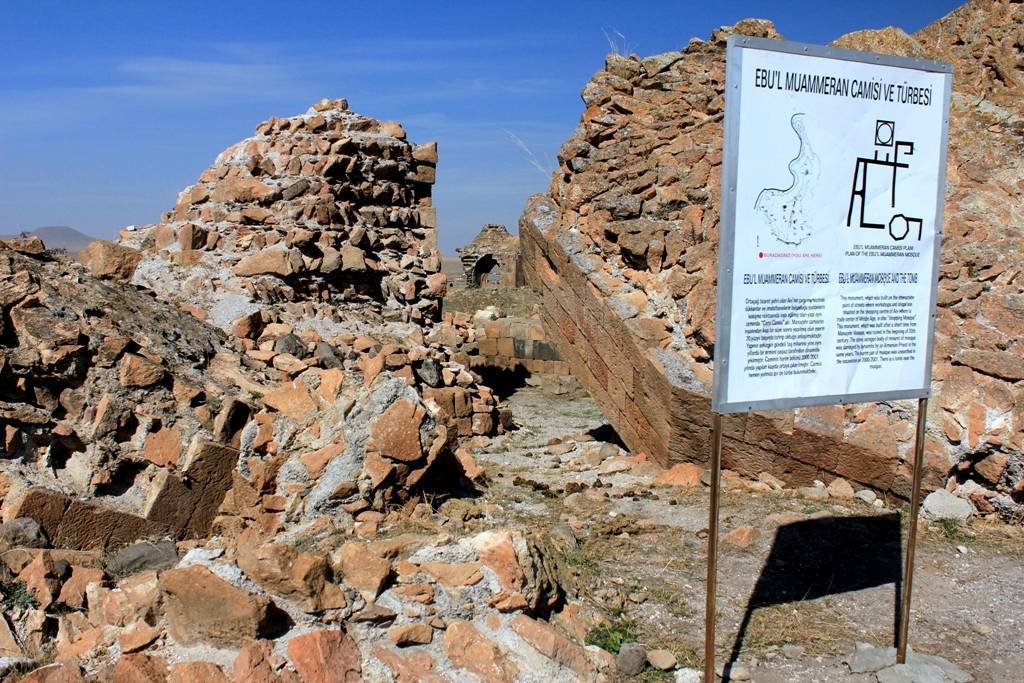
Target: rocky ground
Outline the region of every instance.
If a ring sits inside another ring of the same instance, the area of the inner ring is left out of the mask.
[[[591,398],[554,396],[529,387],[485,386],[436,337],[445,325],[427,327],[406,347],[375,338],[337,335],[331,342],[253,317],[234,339],[112,276],[133,250],[101,244],[81,267],[51,256],[38,242],[0,244],[10,309],[2,355],[5,487],[0,542],[0,675],[6,681],[248,682],[697,680],[703,629],[707,475],[699,464],[681,464],[663,471],[642,453],[627,453]],[[748,479],[726,470],[722,520],[719,651],[723,680],[1011,680],[1023,662],[1020,635],[1022,529],[992,517],[973,523],[971,503],[940,489],[924,502],[930,515],[921,542],[912,641],[922,654],[900,668],[882,647],[891,642],[905,513],[898,503],[839,479],[794,490],[766,472]],[[173,323],[174,340],[150,339],[131,313]]]
[[[217,158],[158,225],[125,231],[119,243],[95,242],[72,263],[33,238],[0,243],[0,682],[283,683],[306,682],[700,680],[709,475],[696,463],[660,469],[639,445],[628,453],[593,400],[489,383],[473,369],[477,330],[465,313],[440,317],[445,291],[431,197],[437,146],[407,142],[402,126],[353,114],[344,100],[323,100],[296,117],[270,119]],[[785,484],[748,457],[724,476],[718,641],[722,680],[999,681],[1019,679],[1024,663],[1022,631],[1024,533],[1017,510],[1020,495],[1018,330],[1007,328],[958,360],[934,419],[949,441],[965,444],[947,464],[947,486],[927,496],[917,567],[910,661],[898,667],[891,651],[907,518],[901,500],[831,477],[810,463]],[[957,254],[958,287],[948,300],[968,337],[939,332],[948,343],[972,340],[973,320],[1019,321],[1019,266]],[[714,211],[693,219],[709,231],[684,254],[639,237],[632,207],[608,196],[593,216],[626,211],[615,234],[640,285],[681,257],[707,266]],[[606,87],[616,90],[642,71],[667,87],[720,57],[724,31],[687,49],[688,57],[610,58]],[[1018,53],[1019,3],[977,1],[955,17],[968,28],[990,16],[1005,46],[990,53],[1002,81],[989,100],[1015,106],[1005,61]],[[662,313],[677,304],[636,290],[627,299],[640,330],[664,339]],[[711,278],[682,279],[691,315],[709,315]],[[673,179],[688,164],[694,191],[715,177],[709,160],[685,157],[663,167]],[[1002,305],[968,304],[983,291],[971,278],[995,282]],[[863,439],[896,449],[864,412]],[[628,350],[606,326],[579,336]],[[911,433],[903,413],[884,403],[885,425]],[[964,167],[973,193],[986,181],[979,159]],[[675,221],[683,196],[672,190],[657,199]],[[994,365],[1016,374],[985,379],[966,368]],[[703,121],[688,120],[709,150],[718,143]],[[629,387],[650,390],[651,377],[632,372]],[[675,441],[687,460],[701,460],[700,448]],[[845,450],[841,459],[857,471],[869,466]],[[702,106],[720,115],[713,86]],[[1016,417],[989,424],[993,406]],[[598,370],[611,353],[593,353],[587,359]],[[712,337],[693,326],[702,350]],[[874,486],[875,478],[834,472]],[[992,201],[1013,205],[1002,188]],[[648,414],[665,405],[651,394]],[[971,71],[982,88],[991,74]],[[693,359],[707,373],[707,353]]]
[[[489,441],[475,455],[492,482],[476,505],[488,511],[487,524],[549,528],[548,536],[562,548],[562,581],[582,607],[554,618],[584,640],[615,649],[620,641],[638,641],[646,650],[667,650],[681,667],[701,667],[708,493],[699,468],[681,467],[666,474],[634,457],[617,455],[614,438],[592,400],[550,397],[527,387],[508,399],[519,430]],[[893,640],[896,588],[901,562],[898,538],[905,535],[906,509],[896,500],[870,504],[833,485],[833,496],[825,490],[774,490],[771,484],[744,482],[727,475],[721,514],[723,540],[720,559],[718,661],[732,661],[731,679],[762,681],[871,681],[876,674],[850,672],[857,642],[889,647]],[[924,523],[916,565],[911,643],[918,652],[945,656],[979,681],[1014,680],[1024,665],[1024,643],[1018,606],[1024,598],[1021,565],[1024,554],[1024,533],[1018,528],[988,522],[970,525],[932,520]],[[647,667],[636,675],[638,680],[672,680],[672,674]],[[746,614],[747,620],[741,641],[736,638]],[[673,480],[684,487],[658,484]]]

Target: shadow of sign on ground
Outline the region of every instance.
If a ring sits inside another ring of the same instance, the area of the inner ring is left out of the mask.
[[[827,517],[798,521],[778,528],[769,554],[746,607],[730,656],[723,673],[723,681],[730,681],[730,671],[742,651],[744,638],[754,613],[759,608],[807,600],[880,586],[892,583],[894,587],[893,634],[898,630],[902,583],[901,519],[899,513],[873,516]]]

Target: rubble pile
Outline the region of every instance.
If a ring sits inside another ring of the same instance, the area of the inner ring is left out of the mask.
[[[223,185],[256,188],[238,169],[267,176],[265,187],[282,185],[288,174],[312,177],[314,162],[294,152],[282,178],[270,179],[272,162],[221,166],[204,176],[223,180],[188,190],[173,214],[183,220],[126,232],[119,243],[95,242],[74,263],[47,251],[39,239],[0,242],[3,314],[0,318],[0,425],[4,436],[0,475],[0,591],[6,611],[0,622],[0,675],[54,659],[25,680],[85,680],[81,677],[122,680],[344,680],[413,678],[460,671],[543,671],[552,678],[591,678],[609,664],[540,621],[561,599],[541,543],[516,530],[499,530],[456,539],[442,529],[480,516],[458,498],[486,480],[468,449],[474,440],[506,431],[510,415],[461,353],[431,337],[445,276],[436,272],[432,232],[418,222],[430,213],[424,149],[405,144],[399,128],[346,113],[342,103],[323,103],[323,121],[273,120],[259,130],[280,135],[265,158],[281,160],[281,150],[309,144],[311,127],[354,155],[347,181],[322,173],[315,188],[341,212],[338,225],[319,226],[322,215],[302,213],[319,200],[283,192],[266,224],[251,223],[262,192],[229,200]],[[265,262],[265,251],[287,251],[292,273],[249,272],[238,264]],[[313,254],[353,254],[364,247],[362,268],[326,270]],[[354,194],[369,200],[352,214],[338,198]],[[254,159],[244,144],[221,159]],[[380,206],[401,201],[417,208],[379,213]],[[414,175],[406,186],[388,179],[391,173]]]
[[[684,50],[647,57],[612,55],[581,93],[586,108],[579,126],[563,146],[549,192],[529,199],[520,228],[525,277],[543,299],[543,319],[550,335],[627,444],[665,464],[705,458],[710,448],[710,409],[721,164],[725,43],[730,33],[780,39],[769,21],[749,20],[714,32],[708,41],[693,39]],[[1020,267],[1022,208],[1020,31],[1024,22],[1022,5],[1004,0],[981,0],[969,3],[912,37],[896,29],[854,33],[836,42],[843,47],[949,60],[955,69],[933,393],[926,445],[927,482],[963,493],[983,511],[1011,515],[1024,496],[1024,403],[1022,399]],[[896,402],[865,406],[835,406],[737,416],[726,421],[725,462],[749,475],[765,470],[798,484],[836,475],[902,496],[909,495],[913,430],[910,405]]]
[[[4,286],[2,340],[3,520],[0,530],[0,588],[6,611],[0,622],[0,673],[52,658],[56,663],[30,674],[26,680],[113,678],[212,680],[257,676],[264,680],[350,680],[429,676],[431,671],[544,671],[553,678],[589,678],[609,662],[571,642],[541,620],[561,598],[541,542],[513,530],[491,530],[455,540],[441,525],[479,517],[473,505],[450,497],[484,478],[463,443],[503,428],[496,401],[477,376],[434,345],[382,343],[373,337],[353,337],[344,347],[323,343],[310,331],[294,333],[286,323],[268,323],[250,337],[233,337],[121,280],[138,254],[110,243],[94,245],[81,266],[49,253],[39,240],[0,242],[0,273]],[[418,531],[382,537],[379,531],[405,525]],[[484,658],[464,656],[470,646]],[[276,355],[259,359],[260,347]]]
[[[492,393],[466,368],[421,345],[410,350],[363,336],[342,349],[317,340],[311,331],[301,338],[283,324],[265,326],[258,339],[279,350],[260,361],[252,349],[233,344],[222,332],[115,279],[101,280],[68,261],[53,260],[37,240],[2,247],[6,317],[0,369],[3,377],[3,518],[35,518],[55,545],[75,549],[117,548],[142,537],[200,538],[231,529],[284,501],[310,513],[344,505],[354,511],[406,502],[430,484],[457,490],[463,469],[455,455],[460,440],[505,429],[508,420]]]
[[[145,535],[208,536],[215,512],[227,488],[238,453],[238,432],[256,409],[239,386],[257,383],[238,362],[223,335],[187,314],[159,302],[146,293],[92,277],[80,266],[52,259],[37,239],[0,243],[3,318],[0,354],[0,421],[4,434],[0,471],[4,520],[30,516],[38,521],[47,538],[62,547],[83,549],[121,546]],[[182,490],[171,508],[161,498],[161,491],[172,485]]]
[[[312,367],[339,377],[364,376],[367,385],[385,368],[437,405],[451,440],[504,430],[503,414],[494,396],[467,367],[469,363],[454,361],[448,348],[425,345],[424,336],[440,316],[440,302],[447,289],[436,244],[436,220],[430,197],[437,160],[437,144],[412,145],[400,123],[379,121],[350,112],[346,100],[322,100],[300,116],[260,123],[254,136],[223,151],[196,184],[184,190],[163,224],[123,231],[118,247],[141,250],[130,280],[234,336],[243,347],[247,364],[265,370],[273,379],[295,383]]]
[[[257,126],[256,135],[227,148],[193,185],[180,192],[177,204],[161,224],[122,232],[121,243],[144,251],[133,280],[228,331],[237,319],[261,310],[266,318],[317,330],[324,336],[390,321],[420,323],[438,318],[445,280],[436,243],[436,215],[430,199],[437,158],[436,143],[412,145],[400,123],[379,121],[350,112],[346,100],[323,100],[298,117],[271,119]]]

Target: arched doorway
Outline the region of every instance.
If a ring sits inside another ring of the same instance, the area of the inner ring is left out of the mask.
[[[498,264],[497,260],[491,254],[485,254],[479,258],[473,266],[471,274],[468,283],[469,287],[477,288],[482,286],[485,282],[487,275],[493,271]]]

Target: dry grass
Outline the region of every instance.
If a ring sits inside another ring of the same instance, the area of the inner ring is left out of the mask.
[[[814,601],[790,603],[757,608],[752,615],[743,640],[743,651],[763,651],[772,646],[779,646],[790,643],[803,645],[810,654],[835,652],[838,645],[843,639],[842,625],[836,623],[835,614],[820,602]]]

